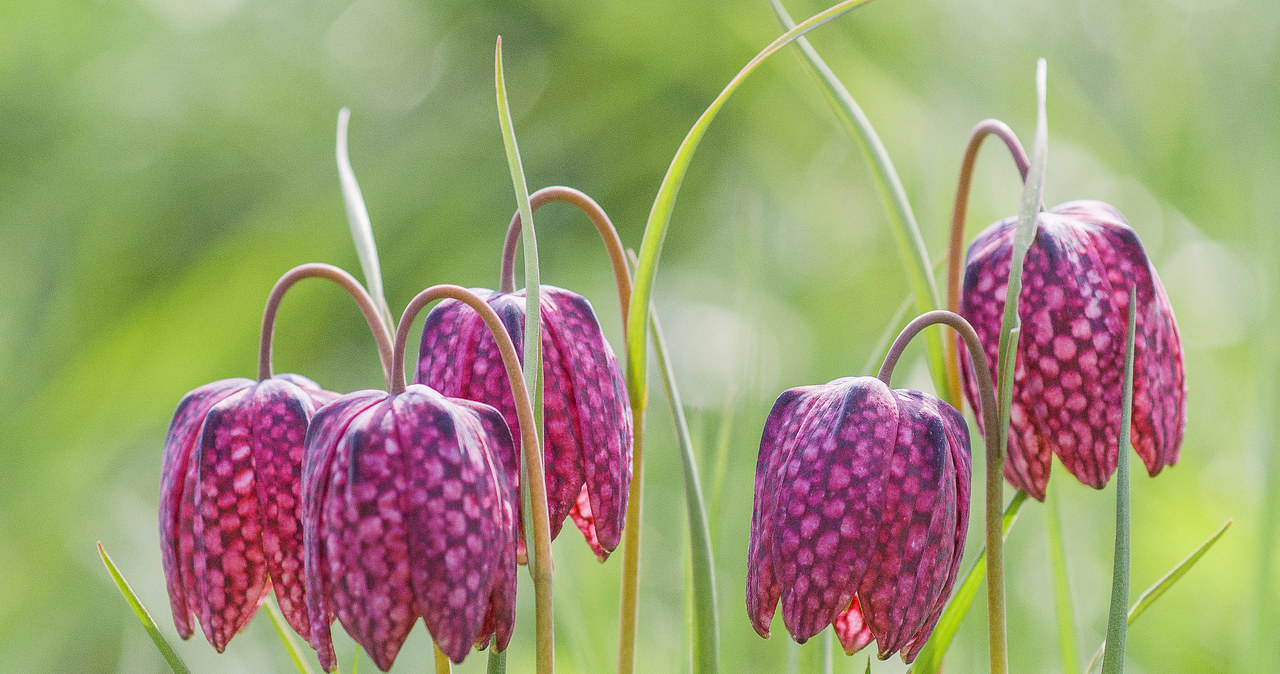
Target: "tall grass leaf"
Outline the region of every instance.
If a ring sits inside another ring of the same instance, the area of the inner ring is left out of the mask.
[[[172,670],[177,674],[187,674],[191,671],[185,665],[160,631],[149,612],[124,578],[104,548],[103,544],[99,540],[97,547],[101,558],[115,584]]]
[[[1131,546],[1130,530],[1131,522],[1131,509],[1129,483],[1129,463],[1130,431],[1133,396],[1133,377],[1136,323],[1136,286],[1129,289],[1129,307],[1125,354],[1124,379],[1117,474],[1116,479],[1116,514],[1115,543],[1113,561],[1113,579],[1105,651],[1102,670],[1104,674],[1119,674],[1123,672],[1128,620],[1127,615]]]
[[[264,603],[265,609],[272,623],[281,642],[290,656],[293,663],[299,674],[312,674],[312,670],[307,663],[304,655],[292,637],[291,630],[277,605],[274,597],[268,597]]]

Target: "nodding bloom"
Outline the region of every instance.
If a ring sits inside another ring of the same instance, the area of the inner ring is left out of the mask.
[[[327,672],[336,665],[329,627],[334,615],[384,672],[389,669],[410,630],[420,615],[438,648],[455,662],[461,662],[473,645],[485,646],[496,635],[496,649],[505,650],[513,627],[516,585],[516,495],[495,457],[513,454],[511,437],[502,416],[492,407],[445,397],[428,387],[414,384],[397,396],[380,391],[361,391],[344,396],[316,413],[308,432],[303,477],[307,597],[314,645]]]
[[[175,625],[184,640],[192,635],[191,617],[194,613],[211,645],[221,653],[231,638],[250,621],[269,586],[274,588],[282,611],[289,624],[304,637],[309,635],[303,574],[300,478],[307,425],[315,410],[337,397],[304,377],[284,373],[257,382],[247,379],[228,379],[205,385],[187,394],[179,404],[167,434],[162,469],[159,521],[163,564]]]
[[[545,468],[551,535],[557,536],[566,516],[571,516],[601,561],[619,544],[626,513],[633,441],[629,401],[617,359],[605,338],[589,302],[583,296],[544,284],[540,290],[544,382]],[[514,401],[496,342],[477,313],[456,300],[445,300],[432,309],[425,321],[416,379],[448,395],[490,404],[500,410],[516,440],[515,451],[504,459],[513,481],[519,476],[517,457],[520,442]],[[515,344],[522,343],[525,317],[525,292],[503,293],[482,289],[471,289],[495,310]]]
[[[780,599],[785,626],[800,644],[831,624],[846,651],[851,654],[875,640],[882,660],[901,649],[903,661],[912,662],[933,631],[956,579],[968,524],[970,466],[969,439],[964,419],[954,408],[930,395],[908,390],[891,390],[876,377],[841,378],[824,385],[788,389],[777,399],[765,423],[756,472],[755,497],[750,537],[746,592],[748,614],[757,632],[766,638]]]
[[[1100,490],[1117,468],[1129,289],[1136,286],[1137,303],[1131,441],[1152,477],[1177,461],[1186,421],[1186,387],[1182,350],[1173,312],[1164,289],[1135,232],[1115,209],[1099,201],[1069,202],[1039,214],[1035,239],[1026,257],[1018,311],[1022,327],[1018,343],[1006,475],[1010,483],[1043,501],[1053,453],[1078,480]],[[989,366],[995,371],[1016,217],[997,222],[977,236],[969,248],[960,310],[982,340]],[[976,388],[965,349],[961,349],[967,397],[976,406]]]

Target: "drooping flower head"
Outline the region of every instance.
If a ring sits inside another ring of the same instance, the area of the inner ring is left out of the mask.
[[[513,453],[510,435],[500,414],[491,407],[445,397],[425,385],[412,385],[396,396],[382,391],[361,391],[342,397],[316,414],[307,437],[303,488],[307,586],[313,644],[326,671],[336,665],[329,629],[334,615],[384,672],[389,669],[412,626],[420,616],[438,647],[455,662],[461,662],[474,643],[484,645],[496,635],[496,649],[505,649],[513,628],[516,585],[515,495],[497,457]]]
[[[777,399],[765,424],[757,465],[746,591],[748,614],[757,632],[767,638],[779,599],[788,631],[801,644],[831,624],[846,651],[852,653],[876,640],[881,659],[901,650],[904,661],[912,662],[932,632],[957,576],[968,522],[970,459],[967,427],[959,412],[932,396],[915,391],[891,390],[876,377],[856,377],[787,390]]]
[[[618,545],[626,513],[633,441],[629,401],[616,357],[605,339],[590,303],[583,296],[544,284],[540,290],[544,382],[545,468],[552,537],[558,534],[566,516],[571,516],[598,557],[603,560]],[[514,481],[519,475],[516,460],[520,442],[514,401],[497,345],[477,313],[458,301],[447,300],[434,307],[425,320],[416,379],[450,396],[482,402],[500,410],[516,440],[515,450],[504,459]],[[505,293],[473,288],[497,313],[514,343],[523,340],[525,309],[524,291]]]
[[[191,615],[197,618],[210,644],[220,653],[232,637],[249,622],[269,587],[274,587],[282,612],[291,626],[303,636],[309,635],[302,564],[302,527],[298,511],[304,436],[314,411],[337,396],[303,377],[284,373],[257,382],[247,379],[228,379],[205,385],[187,394],[178,405],[166,439],[161,478],[160,529],[163,565],[176,628],[184,640],[192,635]]]
[[[1017,351],[1006,476],[1010,483],[1043,501],[1054,453],[1079,481],[1101,489],[1117,468],[1129,287],[1136,287],[1137,301],[1133,409],[1131,431],[1133,444],[1151,476],[1177,461],[1186,419],[1186,388],[1182,350],[1173,312],[1163,287],[1134,231],[1114,208],[1098,201],[1067,202],[1038,215],[1036,236],[1025,261],[1018,311],[1022,326]],[[996,369],[999,330],[1003,313],[1016,217],[998,222],[980,233],[969,248],[960,311],[979,334],[990,368]],[[976,406],[976,390],[966,350],[961,350],[966,394]]]

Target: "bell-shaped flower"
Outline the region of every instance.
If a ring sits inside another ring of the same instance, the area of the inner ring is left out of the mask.
[[[381,669],[388,671],[412,626],[420,615],[439,649],[455,662],[461,662],[474,644],[483,646],[496,635],[496,649],[505,649],[513,627],[516,585],[516,496],[497,457],[513,453],[510,434],[500,414],[492,407],[445,397],[424,385],[412,385],[396,396],[380,391],[361,391],[344,396],[316,413],[306,438],[306,459],[303,475],[306,572],[312,642],[326,671],[336,664],[329,628],[334,615]]]
[[[630,407],[621,370],[587,299],[575,293],[543,284],[540,290],[544,384],[545,472],[552,537],[558,534],[566,516],[571,516],[601,561],[619,544],[626,513],[633,442]],[[416,379],[448,395],[493,405],[502,413],[516,442],[515,451],[503,459],[513,480],[518,478],[519,435],[514,401],[497,345],[478,314],[457,300],[445,300],[432,309],[425,321]],[[471,289],[496,311],[516,345],[522,343],[525,318],[525,291],[510,293]]]
[[[901,649],[904,661],[912,662],[933,631],[956,578],[968,524],[970,464],[968,430],[960,413],[933,396],[914,391],[891,390],[876,377],[856,377],[787,390],[777,399],[765,424],[757,465],[746,587],[748,614],[757,632],[766,638],[779,600],[787,630],[801,644],[831,624],[850,655],[875,640],[882,660]]]
[[[315,410],[336,397],[302,376],[284,374],[257,381],[246,379],[221,380],[196,389],[181,399],[168,432],[163,456],[159,521],[163,565],[176,628],[184,640],[192,635],[191,615],[197,618],[209,642],[220,653],[232,637],[249,622],[269,587],[274,587],[282,612],[291,626],[303,636],[309,635],[303,570],[300,479],[307,425]]]
[[[1018,312],[1022,327],[1018,342],[1007,462],[1004,469],[1010,483],[1043,501],[1054,453],[1078,480],[1095,488],[1102,488],[1117,468],[1129,289],[1136,286],[1137,303],[1131,436],[1134,447],[1152,476],[1178,459],[1186,418],[1186,388],[1182,350],[1173,312],[1163,287],[1135,232],[1115,209],[1098,201],[1067,202],[1039,215],[1035,239],[1026,256]],[[983,344],[989,366],[995,371],[1016,217],[994,223],[975,238],[968,251],[960,312],[973,326]],[[976,390],[966,351],[961,349],[968,400],[976,405]]]

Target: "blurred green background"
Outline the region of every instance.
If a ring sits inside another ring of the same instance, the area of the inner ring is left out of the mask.
[[[274,278],[296,263],[325,260],[359,273],[338,189],[332,142],[338,108],[352,107],[351,152],[379,241],[389,300],[397,312],[418,289],[439,282],[495,287],[502,236],[515,205],[494,110],[492,59],[495,36],[503,35],[511,100],[530,187],[565,183],[590,193],[611,213],[627,246],[638,246],[649,206],[677,143],[722,85],[780,30],[766,2],[581,2],[144,0],[140,2],[17,1],[0,4],[0,498],[0,663],[19,672],[159,672],[165,667],[98,562],[93,542],[101,539],[172,638],[155,526],[162,440],[173,406],[187,390],[219,378],[253,375],[261,307]],[[963,141],[976,121],[999,116],[1029,139],[1034,121],[1034,59],[1049,60],[1050,152],[1046,202],[1103,198],[1129,216],[1164,279],[1182,330],[1191,397],[1182,461],[1155,479],[1134,478],[1134,597],[1227,519],[1237,522],[1218,547],[1129,632],[1130,672],[1276,671],[1279,662],[1276,426],[1276,235],[1280,8],[1273,3],[1220,0],[966,2],[883,0],[816,31],[813,42],[865,108],[899,168],[932,256],[941,259]],[[694,428],[713,511],[725,671],[780,671],[788,656],[780,620],[769,642],[754,635],[744,613],[745,555],[758,436],[771,400],[784,388],[858,373],[908,289],[866,164],[792,54],[780,54],[735,95],[701,146],[676,209],[655,291]],[[639,671],[686,670],[684,512],[670,418],[655,382],[649,416]],[[312,281],[288,295],[277,326],[276,371],[299,371],[338,391],[380,384],[372,340],[354,307],[335,289]],[[600,566],[571,530],[556,543],[558,660],[562,672],[607,672],[615,661],[620,557]],[[1050,491],[1064,519],[1081,658],[1089,657],[1104,632],[1110,575],[1114,497],[1062,478],[1060,465]],[[1008,543],[1012,670],[1031,673],[1058,669],[1043,505],[1031,503]],[[564,205],[538,212],[543,282],[574,288],[591,298],[616,349],[622,336],[608,266],[590,225]],[[178,647],[197,672],[289,671],[269,623],[260,617],[219,657],[199,637]],[[992,145],[979,163],[968,231],[1016,211],[1020,187],[1010,162]],[[950,672],[980,671],[987,661],[982,609],[976,606],[951,654]],[[522,573],[520,621],[511,651],[512,672],[532,668],[530,592]],[[713,440],[727,408],[735,415],[722,490],[714,491]],[[401,671],[426,671],[430,642],[419,628],[398,662]],[[918,346],[897,380],[928,389]],[[799,649],[803,670],[819,666],[821,639]],[[797,18],[823,9],[812,0],[790,0]],[[837,659],[837,671],[862,671],[862,656]],[[458,671],[482,672],[484,658],[473,656]],[[338,647],[347,668],[351,643]]]

